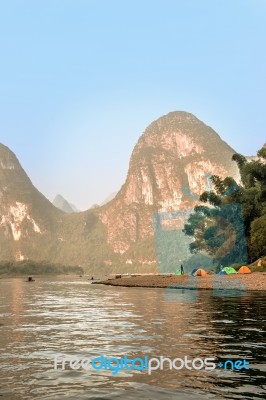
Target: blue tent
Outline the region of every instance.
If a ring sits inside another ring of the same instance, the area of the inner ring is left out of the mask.
[[[227,275],[227,272],[224,270],[222,270],[217,274],[222,275]]]
[[[195,276],[196,273],[198,269],[196,268],[192,270],[194,271],[191,272],[191,276]]]

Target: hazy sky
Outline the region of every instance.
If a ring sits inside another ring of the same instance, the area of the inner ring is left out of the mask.
[[[130,155],[137,140],[149,123],[170,111],[181,110],[191,112],[213,128],[236,150],[245,154],[254,154],[266,140],[266,0],[106,0],[42,0],[24,1],[0,0],[0,141],[14,151],[36,187],[51,200],[58,192],[82,210],[101,201],[112,192],[118,190],[125,180]]]

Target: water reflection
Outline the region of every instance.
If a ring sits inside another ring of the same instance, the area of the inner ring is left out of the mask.
[[[174,297],[166,299],[165,291],[160,289],[124,288],[116,288],[93,285],[82,279],[49,280],[43,278],[31,284],[18,279],[0,280],[0,312],[1,322],[0,326],[1,394],[7,399],[33,399],[38,397],[44,399],[122,398],[133,399],[143,398],[168,399],[225,399],[265,399],[265,312],[266,293],[248,293],[243,298],[213,297],[211,292],[199,290],[197,301],[191,302],[186,301],[187,291],[175,292]],[[126,355],[131,358],[147,355],[156,357],[163,356],[173,358],[188,356],[192,358],[201,357],[214,357],[218,360],[229,358],[246,358],[251,364],[251,369],[247,371],[225,371],[218,369],[213,371],[163,370],[155,371],[150,375],[146,372],[122,371],[114,377],[110,371],[53,371],[53,357],[58,353],[69,355],[119,357]],[[175,300],[178,292],[179,301]]]

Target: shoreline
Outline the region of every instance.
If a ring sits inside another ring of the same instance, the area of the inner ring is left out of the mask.
[[[93,282],[92,284],[100,284],[113,286],[130,287],[157,288],[189,289],[192,290],[210,290],[214,289],[223,290],[237,290],[260,291],[266,291],[266,272],[254,272],[250,274],[215,275],[208,275],[205,277],[196,276],[198,277],[191,276],[186,274],[182,276],[170,275],[160,275],[126,276]]]

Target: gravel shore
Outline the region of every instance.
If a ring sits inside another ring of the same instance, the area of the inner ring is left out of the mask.
[[[117,286],[132,287],[165,288],[170,286],[178,288],[199,289],[232,289],[255,290],[266,291],[266,272],[254,272],[250,274],[215,275],[208,275],[205,277],[195,277],[187,275],[180,276],[172,275],[153,275],[131,276],[123,276],[120,278],[109,279],[104,281],[96,282],[95,283],[107,285]]]

